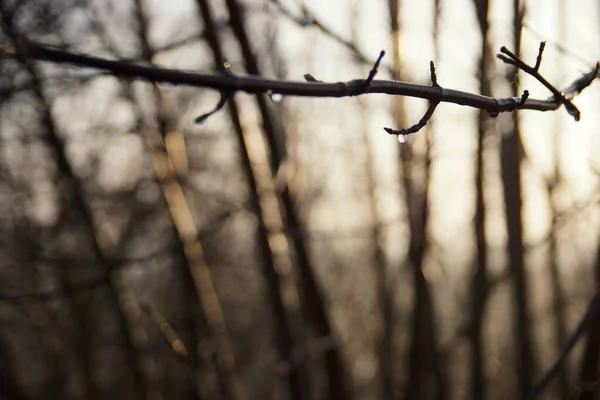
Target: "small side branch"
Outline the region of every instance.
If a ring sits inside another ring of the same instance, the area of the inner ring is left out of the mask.
[[[436,108],[440,101],[430,100],[428,108],[424,115],[418,123],[406,129],[394,130],[394,129],[385,127],[384,129],[388,134],[393,135],[401,135],[405,136],[409,134],[415,133],[425,127],[427,123],[431,118]],[[440,91],[440,93],[443,93],[443,90],[437,81],[434,62],[430,60],[430,71],[432,84],[431,87]],[[401,142],[405,142],[405,138],[402,138]]]
[[[559,103],[564,105],[568,113],[575,118],[576,122],[580,120],[580,111],[573,103],[570,98],[567,97],[564,92],[559,90],[547,80],[544,76],[540,74],[539,70],[542,60],[543,54],[545,47],[545,42],[541,42],[539,48],[535,64],[533,67],[529,65],[523,60],[504,46],[501,47],[500,52],[497,57],[506,63],[514,66],[517,68],[522,70],[536,79],[549,90],[551,91],[554,97]],[[597,63],[594,76],[598,74],[598,65]]]
[[[195,119],[195,124],[200,125],[204,123],[208,118],[222,109],[232,97],[234,93],[233,91],[220,90],[220,98],[218,102],[214,108],[210,111],[200,116]],[[226,75],[233,76],[231,69],[231,65],[228,60],[224,60],[222,68],[222,72]]]
[[[363,85],[364,87],[365,92],[371,85],[378,71],[379,66],[386,52],[382,50],[379,55],[379,56],[369,74]]]

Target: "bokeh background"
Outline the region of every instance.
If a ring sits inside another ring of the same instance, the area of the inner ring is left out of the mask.
[[[196,118],[214,108],[221,96],[217,91],[124,79],[89,69],[29,60],[0,59],[0,397],[8,399],[523,399],[551,365],[585,311],[600,275],[598,223],[600,140],[598,136],[600,85],[596,82],[575,100],[583,115],[578,123],[564,111],[507,113],[493,119],[480,110],[441,103],[427,126],[401,145],[382,127],[405,128],[419,121],[428,104],[423,100],[376,95],[339,99],[254,96],[239,92],[224,108],[197,125]],[[518,95],[527,88],[535,99],[551,96],[540,84],[494,57],[503,44],[534,64],[540,40],[548,41],[540,72],[560,89],[590,70],[599,58],[600,6],[597,1],[375,0],[127,0],[1,0],[3,47],[22,37],[74,51],[143,64],[208,73],[222,73],[225,58],[234,73],[300,81],[307,72],[328,83],[366,77],[381,49],[387,52],[376,79],[396,79],[430,85],[429,60],[435,60],[439,83],[444,87],[502,97]],[[544,398],[578,398],[582,380],[597,380],[598,352],[593,328],[572,353]]]

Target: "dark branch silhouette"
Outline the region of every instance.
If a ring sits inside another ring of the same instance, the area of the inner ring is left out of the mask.
[[[406,96],[426,99],[432,102],[446,102],[485,110],[493,117],[503,112],[522,110],[553,111],[565,104],[570,114],[579,120],[579,112],[570,100],[590,85],[599,74],[600,64],[596,65],[591,71],[583,75],[560,92],[551,85],[554,95],[546,99],[531,99],[524,96],[503,98],[497,98],[450,89],[398,81],[356,79],[344,82],[326,83],[311,81],[306,82],[278,80],[254,76],[235,76],[219,74],[205,74],[140,65],[125,61],[95,57],[65,50],[57,47],[20,39],[14,49],[3,47],[0,51],[0,57],[16,57],[19,53],[21,57],[58,63],[71,64],[106,71],[117,77],[216,89],[222,91],[240,91],[257,94],[270,92],[288,96],[319,97],[347,97],[368,94],[382,94]],[[511,60],[526,72],[542,81],[542,76],[503,47],[503,53],[509,55],[502,60]]]
[[[595,70],[583,76],[576,85],[572,85],[569,90],[560,91],[538,72],[542,61],[542,57],[545,46],[545,42],[541,42],[539,48],[535,66],[531,67],[515,54],[503,46],[500,50],[502,52],[496,56],[506,63],[513,65],[527,73],[535,78],[549,90],[551,91],[555,99],[565,106],[570,115],[573,116],[576,121],[580,121],[580,110],[572,103],[571,99],[587,86],[598,76],[598,72],[600,67],[600,63],[597,63]]]
[[[424,115],[418,123],[406,129],[395,130],[391,128],[383,128],[386,132],[392,135],[406,135],[420,131],[427,123],[431,118],[436,108],[440,101],[430,101],[429,106]],[[438,88],[439,90],[443,90],[437,82],[437,78],[436,76],[434,63],[432,60],[430,63],[430,69],[432,84],[431,88]]]

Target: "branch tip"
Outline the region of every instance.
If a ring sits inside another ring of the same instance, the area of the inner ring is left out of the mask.
[[[379,66],[385,54],[385,50],[382,50],[379,55],[375,63],[363,85],[363,90],[365,91],[368,89],[372,82],[378,71]]]
[[[430,100],[428,109],[418,123],[406,129],[394,130],[394,129],[385,127],[384,129],[388,134],[397,135],[401,135],[405,136],[420,131],[427,123],[431,118],[436,108],[439,103],[439,101]],[[431,75],[432,87],[437,88],[441,88],[437,81],[437,78],[435,70],[435,65],[433,61],[430,61],[430,71]],[[406,141],[401,141],[399,142],[403,143]]]
[[[541,41],[539,46],[538,53],[538,57],[537,55],[536,62],[534,68],[535,71],[538,71],[540,67],[542,61],[542,57],[546,44],[546,42],[545,41]]]
[[[432,85],[432,87],[439,87],[439,85],[437,81],[437,79],[434,61],[430,61],[430,70]]]
[[[218,102],[214,108],[210,111],[196,118],[193,122],[197,125],[201,125],[211,116],[221,110],[232,96],[232,92],[226,92],[222,91],[221,96]]]
[[[319,80],[318,80],[313,76],[309,73],[307,73],[303,75],[304,79],[308,82],[323,82]]]
[[[521,106],[522,107],[525,103],[529,96],[529,92],[528,90],[524,90],[522,94],[521,99],[519,106]]]
[[[232,98],[234,92],[222,90],[220,92],[220,98],[218,102],[214,108],[210,111],[197,117],[193,122],[197,125],[201,125],[211,116],[219,111],[224,107],[228,100]],[[223,74],[229,76],[233,76],[233,72],[231,70],[231,63],[227,59],[223,59],[223,60],[219,69]]]
[[[516,67],[517,66],[515,62],[511,59],[503,54],[499,54],[501,53],[497,54],[497,58],[503,61],[504,63],[512,65]]]
[[[559,105],[564,105],[567,111],[576,121],[580,121],[580,111],[565,94],[564,92],[560,91],[543,76],[539,72],[539,68],[541,64],[543,52],[545,48],[545,42],[541,42],[539,48],[535,66],[530,66],[518,56],[510,51],[503,45],[500,50],[502,54],[497,54],[497,57],[506,63],[513,65],[518,69],[520,69],[534,78],[543,85],[553,94],[555,102]],[[584,78],[580,78],[574,85],[580,83],[582,86],[585,81]],[[517,108],[523,105],[525,101],[521,101],[521,104],[517,105]]]

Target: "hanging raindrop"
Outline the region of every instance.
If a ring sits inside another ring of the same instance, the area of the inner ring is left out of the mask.
[[[270,95],[271,100],[276,103],[280,103],[283,99],[284,97],[282,94],[278,93],[274,93]]]
[[[283,100],[284,96],[283,95],[279,93],[275,93],[271,90],[269,88],[266,93],[274,103],[279,103]]]
[[[283,95],[280,93],[273,93],[271,96],[271,101],[272,99],[273,103],[281,103],[283,100]]]
[[[397,139],[400,144],[403,144],[407,142],[407,136],[403,134],[399,134],[398,136],[397,134]]]

